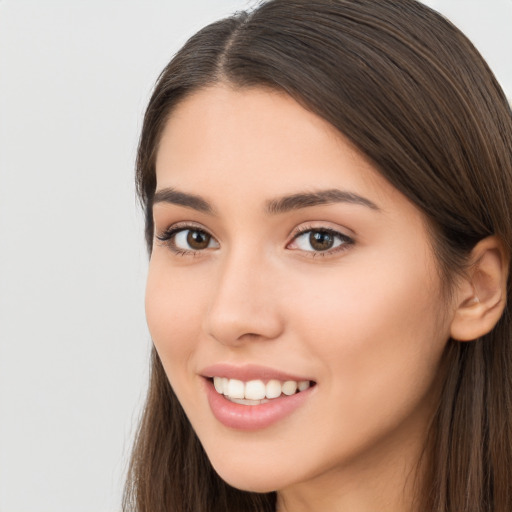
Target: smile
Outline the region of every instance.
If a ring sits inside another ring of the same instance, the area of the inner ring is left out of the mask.
[[[218,394],[222,395],[232,402],[243,405],[260,405],[266,403],[270,400],[278,398],[282,396],[290,396],[306,390],[311,387],[311,382],[307,380],[298,381],[292,380],[283,381],[272,379],[265,382],[262,380],[252,380],[245,382],[241,380],[215,376],[213,380],[214,387]]]
[[[307,408],[317,391],[317,383],[305,376],[293,375],[275,369],[254,365],[247,365],[239,367],[228,364],[217,364],[204,369],[200,372],[210,410],[215,418],[225,427],[237,430],[248,430],[253,431],[267,428],[279,423],[290,416],[295,415],[297,410]]]

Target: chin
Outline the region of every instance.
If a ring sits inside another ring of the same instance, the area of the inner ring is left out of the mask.
[[[239,490],[244,491],[258,493],[267,493],[276,491],[287,485],[281,475],[269,468],[264,469],[259,467],[249,468],[236,465],[230,465],[229,461],[225,460],[217,464],[212,464],[214,469],[221,478],[229,485]]]

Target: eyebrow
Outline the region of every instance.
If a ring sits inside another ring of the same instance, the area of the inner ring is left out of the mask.
[[[354,193],[337,189],[329,189],[315,192],[308,192],[298,193],[267,201],[265,210],[268,214],[275,215],[304,208],[335,203],[347,203],[359,205],[367,207],[373,210],[379,211],[381,209],[377,205],[368,199]],[[165,188],[156,192],[153,199],[153,204],[164,202],[178,205],[193,209],[210,215],[215,214],[215,209],[204,199],[198,195],[182,192],[172,188]]]
[[[330,189],[309,193],[299,193],[273,200],[267,202],[266,209],[269,214],[279,214],[299,209],[321,205],[336,203],[349,203],[364,206],[374,210],[379,211],[379,207],[374,203],[368,199],[351,192],[337,189]]]
[[[182,206],[196,210],[203,213],[214,214],[214,210],[210,204],[204,199],[199,196],[192,194],[178,191],[173,188],[165,188],[156,192],[153,198],[152,204],[163,202]]]

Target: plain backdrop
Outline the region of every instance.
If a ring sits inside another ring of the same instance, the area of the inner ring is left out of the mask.
[[[143,242],[142,217],[135,198],[133,180],[133,161],[144,108],[158,73],[189,36],[206,23],[254,3],[238,0],[122,0],[0,0],[0,512],[119,512],[121,491],[129,448],[146,387],[150,340],[144,320],[144,286],[147,258]],[[447,15],[468,34],[490,63],[510,98],[512,94],[512,0],[430,0],[429,4]]]

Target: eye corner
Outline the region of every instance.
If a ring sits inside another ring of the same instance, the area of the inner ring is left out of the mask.
[[[173,254],[180,256],[198,256],[205,251],[218,249],[221,246],[214,236],[205,228],[196,224],[186,223],[176,223],[159,232],[155,232],[155,239],[157,243],[171,250]]]
[[[304,253],[308,257],[314,258],[320,256],[324,257],[329,256],[334,256],[339,253],[345,251],[356,243],[354,238],[338,230],[325,226],[313,226],[301,226],[296,229],[286,247],[287,249]]]

